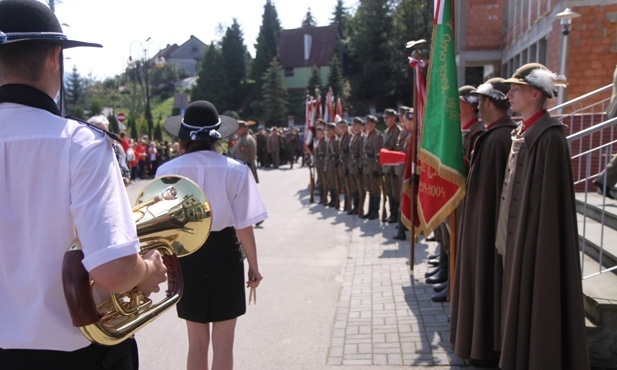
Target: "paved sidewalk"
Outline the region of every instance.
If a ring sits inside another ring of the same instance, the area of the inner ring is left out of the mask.
[[[433,303],[430,298],[434,293],[431,285],[423,283],[426,269],[425,257],[437,247],[437,243],[418,243],[415,248],[415,267],[413,273],[409,270],[410,241],[388,240],[396,231],[393,225],[381,224],[378,220],[366,221],[354,217],[354,227],[350,232],[349,257],[344,270],[344,279],[336,314],[328,360],[328,365],[405,365],[410,366],[465,365],[464,361],[453,354],[448,343],[449,329],[449,303]]]

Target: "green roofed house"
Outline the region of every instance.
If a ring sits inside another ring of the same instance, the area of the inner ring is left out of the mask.
[[[337,51],[337,45],[340,39],[339,29],[337,24],[321,27],[310,27],[282,30],[279,42],[279,60],[285,74],[285,85],[289,91],[298,90],[305,91],[308,84],[311,73],[312,67],[315,66],[319,68],[322,82],[325,84],[328,79],[330,69],[329,65],[334,55]],[[337,56],[341,61],[341,55]]]

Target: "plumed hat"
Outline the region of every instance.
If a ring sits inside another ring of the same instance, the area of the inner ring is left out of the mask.
[[[63,48],[82,47],[101,47],[100,44],[70,40],[64,34],[60,23],[51,9],[39,1],[31,0],[4,0],[0,2],[0,46],[24,42],[43,41],[53,43],[59,45]]]
[[[481,95],[489,98],[494,100],[501,101],[508,100],[507,96],[506,96],[510,89],[509,85],[505,84],[503,78],[496,77],[488,80],[484,83],[479,86],[479,87],[470,93],[473,95]]]
[[[193,102],[189,104],[184,115],[174,116],[167,119],[164,124],[165,129],[172,135],[181,139],[199,141],[213,141],[230,136],[238,130],[238,122],[234,118],[226,116],[219,116],[217,111],[214,105],[207,101],[202,100]]]
[[[554,98],[558,96],[557,86],[567,87],[567,80],[565,76],[556,74],[540,63],[529,63],[522,66],[515,71],[512,77],[504,81],[505,84],[515,84],[531,86],[541,91],[547,98]]]

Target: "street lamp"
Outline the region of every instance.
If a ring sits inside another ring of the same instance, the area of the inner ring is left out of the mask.
[[[563,36],[562,39],[562,51],[561,58],[560,73],[565,76],[566,74],[566,66],[568,51],[568,46],[567,37],[571,31],[572,19],[576,18],[581,16],[581,14],[574,12],[569,8],[567,8],[563,11],[555,15],[555,18],[560,20],[561,30]],[[565,94],[566,96],[565,88],[561,88],[561,91],[558,98],[558,105],[561,105],[565,100]]]
[[[149,79],[148,71],[150,62],[148,54],[149,48],[152,43],[156,43],[158,46],[158,43],[150,41],[152,37],[148,37],[143,45],[141,42],[135,41],[131,44],[131,55],[132,53],[132,49],[134,44],[138,44],[143,51],[143,58],[141,63],[144,69],[145,89],[146,106],[145,107],[145,117],[147,122],[148,128],[148,137],[151,141],[153,138],[153,125],[151,109],[150,102]],[[132,56],[129,56],[129,67],[134,68],[139,66],[138,62],[134,62]],[[164,59],[158,55],[155,62],[158,65],[164,63]],[[156,54],[160,54],[160,45],[159,48],[159,52]]]

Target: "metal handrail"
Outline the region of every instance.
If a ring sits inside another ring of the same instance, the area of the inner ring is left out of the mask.
[[[612,89],[613,85],[614,84],[610,84],[603,87],[581,96],[561,104],[555,107],[548,109],[548,112],[551,112],[556,111],[581,101],[589,97],[602,92]]]
[[[610,119],[601,123],[588,128],[573,134],[566,137],[569,144],[573,141],[589,135],[606,128],[608,128],[617,123],[617,117]]]

